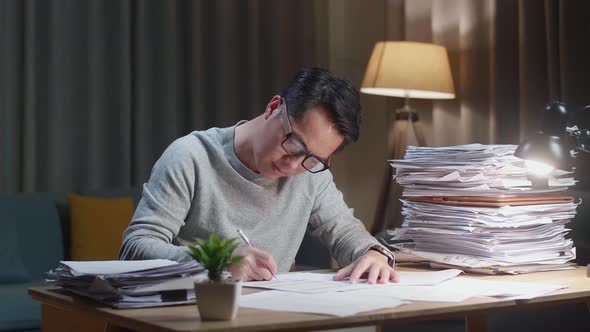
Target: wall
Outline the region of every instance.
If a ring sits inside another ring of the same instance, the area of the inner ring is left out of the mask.
[[[360,87],[366,66],[375,42],[386,39],[401,39],[403,27],[403,10],[402,1],[372,0],[368,1],[342,0],[332,0],[327,2],[324,19],[319,18],[327,36],[324,53],[327,58],[328,68],[338,75],[349,78],[355,86]],[[387,165],[387,136],[389,125],[389,117],[388,110],[397,108],[398,100],[388,100],[384,97],[361,94],[361,104],[363,108],[363,123],[359,141],[336,156],[334,160],[333,172],[337,186],[342,191],[349,206],[355,209],[355,215],[363,221],[368,228],[372,226],[377,200]]]

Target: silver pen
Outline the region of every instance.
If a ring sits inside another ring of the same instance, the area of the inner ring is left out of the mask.
[[[238,229],[237,231],[239,235],[246,244],[247,246],[254,247],[254,246],[252,243],[245,234],[245,233]],[[278,280],[277,276],[273,273],[271,271],[272,276],[276,279]]]

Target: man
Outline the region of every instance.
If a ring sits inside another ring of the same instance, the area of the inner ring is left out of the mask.
[[[365,274],[369,283],[396,281],[397,276],[393,268],[393,256],[372,237],[344,202],[341,192],[337,190],[329,170],[332,154],[358,139],[361,119],[358,93],[349,81],[338,79],[325,69],[309,68],[299,72],[283,93],[272,98],[261,115],[249,121],[242,121],[233,127],[194,132],[173,142],[155,164],[149,181],[144,186],[142,199],[125,234],[120,254],[121,259],[144,259],[165,258],[180,261],[191,259],[183,245],[197,238],[207,238],[213,231],[223,238],[236,238],[238,228],[248,235],[254,246],[239,246],[233,254],[245,257],[240,264],[229,269],[233,277],[245,280],[270,280],[274,272],[287,272],[292,264],[308,224],[319,239],[327,246],[342,268],[336,273],[335,280],[341,280],[349,276],[352,283]]]

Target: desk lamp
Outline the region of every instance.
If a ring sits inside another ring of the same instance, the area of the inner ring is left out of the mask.
[[[579,181],[574,188],[570,189],[570,194],[579,197],[582,201],[587,202],[590,200],[590,106],[586,106],[569,116],[567,129],[573,149],[574,178]],[[590,225],[588,222],[590,215],[590,208],[585,204],[579,204],[572,231],[573,237],[576,247],[577,264],[587,264],[587,277],[590,277]]]
[[[404,157],[409,128],[413,129],[413,133],[419,146],[425,146],[426,142],[417,112],[410,105],[410,98],[431,99],[453,99],[455,95],[453,81],[446,49],[442,46],[425,43],[402,41],[381,41],[376,43],[368,63],[360,91],[366,94],[405,98],[403,107],[396,110],[390,126],[388,138],[388,159],[399,159]],[[388,167],[381,191],[372,231],[374,234],[385,228],[389,215],[386,211],[395,199],[392,188],[393,169]]]
[[[573,163],[575,170],[575,179],[581,181],[575,186],[581,189],[586,189],[590,188],[590,106],[586,106],[569,116],[567,129],[573,148]]]
[[[531,180],[534,187],[547,187],[548,175],[554,168],[565,170],[571,170],[572,166],[576,169],[575,178],[581,181],[583,186],[588,185],[588,168],[590,164],[590,105],[573,114],[569,114],[564,103],[553,101],[545,106],[541,123],[541,129],[528,139],[522,142],[515,151],[515,156],[525,159],[528,168],[531,173]],[[572,146],[572,152],[569,151]]]
[[[565,104],[556,100],[546,105],[542,117],[540,130],[519,145],[515,152],[515,156],[525,160],[526,165],[530,173],[529,177],[532,183],[533,187],[547,187],[548,183],[548,174],[555,168],[563,169],[565,170],[571,167],[570,156],[569,150],[566,145],[565,137],[568,114]]]
[[[548,187],[548,174],[555,167],[565,170],[570,170],[574,165],[574,177],[578,182],[575,188],[570,188],[568,192],[586,200],[590,198],[590,142],[590,106],[585,107],[572,114],[568,114],[565,104],[560,102],[551,102],[545,107],[541,125],[541,130],[520,145],[515,152],[516,156],[527,160],[527,166],[531,172],[529,177],[534,187]],[[580,221],[585,221],[590,214],[590,210],[579,205],[572,231],[575,244],[576,242],[577,263],[587,265],[588,277],[590,277],[590,240],[586,237],[589,233],[588,224]]]

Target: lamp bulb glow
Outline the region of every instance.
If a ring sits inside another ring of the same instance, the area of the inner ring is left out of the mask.
[[[541,176],[545,176],[552,172],[554,168],[553,166],[548,164],[536,161],[530,160],[526,160],[525,163],[528,170],[530,172],[536,175]]]

